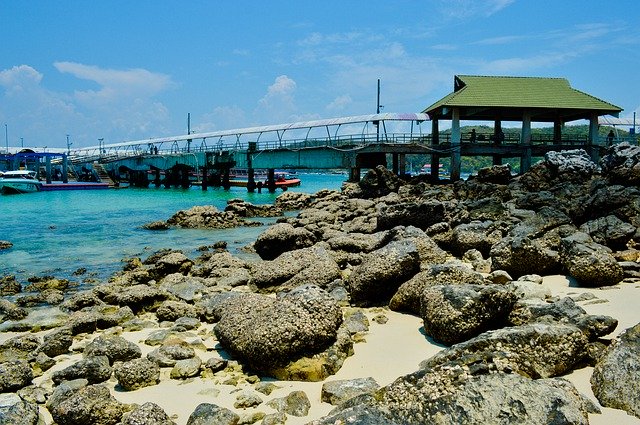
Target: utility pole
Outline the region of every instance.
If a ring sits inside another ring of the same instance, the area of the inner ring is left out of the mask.
[[[67,155],[70,155],[70,146],[73,144],[69,141],[69,137],[70,137],[67,133],[66,137],[67,149]]]
[[[7,155],[9,152],[8,135],[8,126],[5,122],[4,127],[5,125],[5,137],[6,147]]]
[[[382,105],[380,105],[380,79],[378,79],[377,82],[377,89],[376,114],[379,114]],[[376,122],[375,120],[376,126],[376,130],[377,134],[376,141],[379,142],[380,125],[380,121],[378,119]]]
[[[192,134],[191,133],[190,126],[191,128],[190,121],[190,113],[188,113],[187,121],[187,125],[188,135]],[[187,152],[190,152],[191,139],[188,139],[187,142]]]

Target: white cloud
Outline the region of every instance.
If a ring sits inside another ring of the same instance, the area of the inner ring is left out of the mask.
[[[33,68],[27,65],[20,65],[0,72],[0,84],[7,89],[14,90],[22,90],[26,88],[37,86],[39,85],[42,79],[42,74],[37,71]]]
[[[59,72],[71,74],[77,78],[95,82],[101,87],[97,90],[76,91],[75,94],[78,100],[88,105],[94,102],[105,103],[120,101],[126,98],[149,97],[156,95],[169,87],[173,84],[169,76],[157,73],[153,73],[144,69],[133,69],[125,70],[103,69],[96,66],[70,62],[57,62],[53,64]]]
[[[0,70],[0,115],[18,139],[23,137],[26,146],[65,146],[67,133],[76,147],[95,145],[98,137],[110,142],[117,142],[155,135],[164,135],[167,131],[167,124],[170,120],[170,114],[165,105],[154,98],[173,84],[168,76],[140,69],[119,71],[101,69],[97,67],[68,62],[58,62],[53,65],[61,72],[70,74],[81,79],[96,82],[97,90],[55,91],[45,86],[46,76],[28,64]]]
[[[255,112],[257,118],[259,122],[268,123],[288,122],[296,112],[295,100],[294,96],[297,84],[294,80],[285,75],[280,75],[275,79],[274,83],[268,87],[266,95],[258,101],[258,107]]]
[[[341,111],[343,110],[349,105],[353,102],[351,97],[348,95],[343,95],[336,97],[332,102],[327,105],[326,109],[329,111]]]
[[[457,19],[466,19],[476,17],[488,17],[499,12],[500,11],[515,2],[515,0],[440,0],[440,12],[448,18]]]

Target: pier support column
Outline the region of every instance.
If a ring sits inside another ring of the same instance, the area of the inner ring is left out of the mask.
[[[63,183],[68,183],[68,159],[66,155],[63,155],[62,164],[62,179]]]
[[[392,170],[395,175],[399,175],[399,166],[398,155],[397,153],[393,153],[392,156]]]
[[[431,166],[431,177],[430,175],[432,181],[439,181],[439,165],[440,157],[438,154],[432,153],[430,162]],[[432,145],[436,148],[439,144],[439,122],[437,118],[432,121]]]
[[[249,142],[249,143],[246,155],[247,164],[248,172],[248,179],[247,188],[248,192],[252,193],[256,190],[255,173],[252,162],[253,153],[257,151],[257,142]]]
[[[51,167],[51,158],[52,157],[48,156],[46,158],[46,182],[47,184],[51,184],[52,181],[51,176],[52,172]]]
[[[360,181],[361,168],[357,167],[352,167],[350,168],[349,169],[349,176],[348,181],[351,182],[356,183]]]
[[[451,145],[451,164],[450,177],[451,181],[457,181],[460,179],[461,167],[461,144],[460,121],[460,110],[457,108],[452,108],[452,113]]]
[[[406,176],[407,172],[406,167],[406,155],[402,153],[400,154],[398,154],[399,160],[399,174],[402,178],[402,176]]]
[[[202,189],[203,191],[207,191],[208,187],[208,167],[205,165],[202,169],[203,176],[202,177]]]
[[[521,157],[520,172],[521,174],[526,172],[530,169],[531,165],[531,157],[532,153],[531,142],[531,115],[528,111],[523,114],[523,118],[521,134],[521,143],[523,146],[523,151]]]
[[[254,192],[256,188],[255,175],[255,170],[252,168],[248,168],[248,177],[247,188],[248,192],[252,193]]]
[[[222,186],[225,190],[229,190],[231,186],[230,185],[230,168],[224,168],[223,172],[222,181]]]
[[[276,189],[275,178],[275,171],[272,167],[268,169],[267,180],[267,184],[268,190],[270,193],[274,193]]]

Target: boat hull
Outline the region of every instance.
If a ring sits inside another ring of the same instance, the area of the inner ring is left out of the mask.
[[[301,185],[301,179],[288,179],[283,181],[276,181],[275,184],[276,188],[281,188],[296,187]],[[235,187],[248,187],[248,180],[230,180],[229,182],[230,186]],[[268,187],[266,183],[263,183],[263,189]]]
[[[42,184],[41,190],[44,191],[74,190],[98,190],[109,189],[109,183],[85,182],[71,182],[65,183],[59,182],[61,183],[48,183]]]
[[[41,190],[42,186],[41,182],[35,181],[31,181],[23,179],[3,179],[0,183],[0,192],[3,194],[20,194],[37,192]]]

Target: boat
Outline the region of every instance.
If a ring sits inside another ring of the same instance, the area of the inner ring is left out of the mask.
[[[19,194],[37,192],[42,189],[42,183],[37,178],[37,174],[35,171],[25,170],[15,170],[13,171],[4,171],[0,176],[0,192],[3,194]]]
[[[274,172],[275,187],[285,190],[290,187],[296,187],[301,185],[301,180],[295,173],[286,171],[276,170]],[[248,187],[248,171],[245,169],[232,169],[229,178],[229,185],[235,187]],[[268,187],[268,175],[265,170],[255,170],[254,175],[254,180],[259,187]]]

